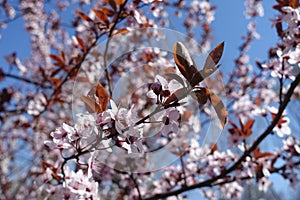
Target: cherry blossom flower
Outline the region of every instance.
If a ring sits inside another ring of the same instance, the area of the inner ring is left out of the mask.
[[[264,15],[264,10],[262,5],[262,1],[260,0],[246,0],[244,4],[246,8],[246,12],[245,10],[244,14],[246,17],[248,19],[252,17],[258,16],[263,17]]]
[[[155,80],[155,82],[151,84],[149,92],[147,92],[147,96],[150,98],[156,99],[157,103],[156,101],[157,104],[161,103],[168,97],[176,90],[183,87],[182,86],[179,82],[173,79],[169,82],[163,77],[160,75],[156,75]]]
[[[244,190],[242,186],[237,183],[239,182],[231,182],[233,183],[228,183],[221,186],[223,187],[220,187],[221,190],[226,199],[241,199],[242,195],[242,194]]]
[[[170,133],[174,133],[176,134],[179,130],[178,125],[179,127],[179,123],[178,121],[180,117],[180,114],[178,110],[174,108],[172,108],[167,110],[164,117],[163,118],[163,125],[164,123],[162,130],[161,128],[161,133],[165,136],[166,136]]]
[[[283,137],[285,135],[290,135],[291,133],[291,131],[289,127],[290,120],[287,116],[286,118],[286,112],[284,112],[283,115],[277,124],[274,128],[273,130],[276,132],[279,137]],[[275,107],[268,107],[268,109],[272,116],[272,118],[273,120],[278,112],[278,109]]]
[[[260,34],[256,31],[256,23],[254,22],[250,22],[247,27],[249,31],[253,37],[253,38],[258,39],[260,38]]]
[[[298,44],[294,49],[290,49],[285,55],[285,57],[287,57],[288,62],[292,65],[297,65],[299,68],[300,58],[300,45]]]
[[[292,73],[292,69],[294,69],[290,66],[285,64],[283,69],[283,66],[282,68],[283,60],[287,58],[283,53],[282,51],[278,49],[276,52],[277,56],[277,58],[271,58],[268,63],[262,65],[263,68],[268,69],[271,71],[271,76],[274,77],[282,78],[282,75],[284,78],[288,78],[294,81],[295,77]]]
[[[39,115],[45,108],[45,107],[47,104],[47,100],[45,95],[44,94],[41,94],[37,95],[34,99],[29,101],[27,110],[28,114],[35,116]]]
[[[66,172],[66,187],[69,188],[72,193],[76,194],[77,198],[86,198],[99,199],[98,192],[98,183],[94,181],[89,179],[88,176],[85,175],[82,170],[76,171],[78,172],[71,171],[67,169]]]
[[[49,134],[53,137],[53,141],[48,141],[50,140],[45,141],[44,144],[51,148],[66,149],[68,149],[72,147],[71,142],[79,138],[76,130],[72,127],[64,123],[63,124],[63,125],[52,132]]]
[[[294,137],[290,136],[289,136],[284,140],[283,141],[283,150],[288,152],[290,155],[291,156],[295,154],[296,152],[296,154],[300,154],[300,142],[295,139]]]

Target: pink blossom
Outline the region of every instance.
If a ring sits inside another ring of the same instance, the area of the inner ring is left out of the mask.
[[[166,114],[164,118],[163,116],[163,122],[164,124],[161,130],[162,134],[166,136],[170,133],[174,133],[176,134],[179,130],[178,125],[179,127],[179,122],[178,122],[180,115],[179,111],[177,109],[173,108],[166,110]]]
[[[264,15],[264,10],[262,5],[262,1],[260,0],[248,0],[244,3],[246,8],[246,12],[245,10],[244,14],[246,17],[248,19],[252,17],[258,16],[263,17]]]
[[[47,104],[47,100],[45,95],[44,94],[41,94],[37,95],[34,99],[29,101],[27,110],[28,114],[35,116],[39,115],[45,108],[45,107]]]
[[[291,133],[291,129],[289,127],[290,120],[287,116],[286,118],[286,112],[284,112],[283,115],[277,124],[274,128],[273,130],[276,132],[279,137],[283,137],[285,135],[290,135]],[[268,109],[272,116],[272,120],[275,117],[278,111],[279,110],[275,107],[268,107]]]
[[[82,170],[76,171],[78,172],[70,171],[67,167],[66,174],[67,174],[66,179],[66,186],[72,193],[76,194],[77,198],[86,198],[99,199],[98,192],[98,183],[94,181],[89,179],[83,172]]]

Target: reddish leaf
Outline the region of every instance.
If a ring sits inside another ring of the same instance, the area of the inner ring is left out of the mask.
[[[87,111],[91,113],[97,112],[95,113],[100,113],[106,110],[110,98],[108,93],[104,87],[99,83],[98,82],[97,86],[94,86],[89,92],[87,96],[82,96],[82,99],[86,106]],[[96,99],[97,97],[99,99]],[[96,98],[95,97],[96,95]]]
[[[241,129],[235,124],[233,122],[229,122],[232,127],[233,125],[233,128],[229,129],[229,132],[232,134],[238,134],[244,138],[251,136],[253,132],[252,131],[252,127],[255,121],[256,120],[251,119],[249,120],[244,124],[243,124],[241,120],[239,120]]]
[[[118,7],[119,5],[119,7],[124,4],[125,0],[115,0]]]
[[[204,74],[211,74],[215,71],[217,67],[216,67],[218,63],[222,56],[224,48],[224,42],[218,44],[209,54],[205,62],[203,70]]]
[[[287,6],[289,6],[295,9],[298,7],[299,7],[299,0],[277,0],[278,4],[273,6],[273,8],[281,12],[281,8]]]
[[[190,82],[191,86],[193,87],[198,84],[202,81],[207,77],[208,77],[218,69],[220,65],[218,63],[222,56],[224,48],[224,42],[218,44],[209,54],[205,62],[203,69],[193,74],[193,76]]]
[[[229,120],[229,124],[235,128],[233,129],[240,129],[238,127],[234,122],[230,121]]]
[[[211,153],[212,153],[218,150],[218,147],[216,143],[212,144],[211,145]]]
[[[299,0],[290,0],[289,2],[289,6],[295,9],[299,7]]]
[[[60,72],[63,68],[60,67],[58,68],[51,73],[50,77],[52,78],[53,77]]]
[[[63,59],[59,56],[52,54],[50,54],[49,57],[58,63],[62,63],[63,64],[64,63]]]
[[[184,77],[190,82],[192,78],[197,71],[197,70],[195,67],[194,61],[193,60],[185,46],[180,42],[178,42],[174,45],[173,50],[173,56],[176,64],[179,70]]]
[[[192,93],[196,94],[195,95],[197,100],[200,105],[204,105],[207,101],[209,96],[209,93],[207,89],[203,87],[200,88]]]
[[[86,108],[89,113],[101,113],[101,109],[99,104],[95,101],[96,100],[89,97],[83,96],[81,97],[83,101],[85,104]]]
[[[93,11],[96,15],[99,20],[100,21],[104,23],[108,26],[109,25],[109,21],[108,17],[105,13],[100,10],[93,9]]]
[[[283,37],[283,30],[282,23],[281,22],[277,22],[275,26],[276,28],[277,34],[279,37]]]
[[[206,78],[208,77],[218,69],[220,65],[217,65],[214,69],[210,70],[201,70],[196,73],[195,73],[190,82],[191,86],[193,87],[201,82]]]
[[[49,79],[51,83],[55,86],[55,89],[59,84],[60,86],[61,80],[62,79],[55,78],[53,78],[53,77]]]
[[[246,124],[242,124],[241,119],[240,122],[242,129],[242,134],[244,137],[248,137],[252,135],[253,131],[252,133],[252,127],[255,121],[254,119],[251,119],[247,121]]]
[[[252,129],[252,127],[255,121],[254,119],[249,119],[251,120],[248,120],[246,124],[245,124],[243,128],[244,128],[244,130]]]
[[[274,156],[274,154],[269,152],[261,152],[258,146],[253,152],[254,158],[257,159],[265,157],[270,157]]]
[[[129,32],[130,31],[126,28],[124,28],[117,30],[114,34],[114,35],[121,34],[125,34]]]
[[[66,62],[66,56],[64,51],[62,51],[60,52],[61,56],[61,57],[65,64]]]
[[[114,16],[115,12],[110,9],[104,7],[104,8],[99,9],[105,14],[110,17]]]
[[[76,36],[76,41],[77,39],[78,43],[82,49],[83,52],[86,52],[86,47],[83,40],[78,36]]]
[[[227,121],[227,112],[225,107],[223,103],[219,97],[214,93],[206,88],[204,89],[208,90],[205,92],[209,94],[209,99],[215,111],[222,126],[222,128],[224,128]]]
[[[109,5],[116,11],[117,7],[116,2],[115,0],[106,0]]]
[[[92,20],[90,17],[83,13],[79,11],[78,10],[77,14],[80,18],[86,21],[87,21],[91,22]]]
[[[107,108],[107,106],[109,102],[110,97],[106,89],[98,82],[98,84],[96,90],[96,96],[99,98],[101,110],[102,110],[101,112],[105,111]]]

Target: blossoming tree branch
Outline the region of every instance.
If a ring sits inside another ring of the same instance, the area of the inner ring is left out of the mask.
[[[158,0],[97,0],[60,1],[24,0],[13,2],[0,0],[0,19],[2,40],[14,43],[13,38],[7,37],[6,29],[18,27],[15,23],[22,22],[24,29],[22,33],[31,44],[3,54],[4,60],[0,64],[0,149],[2,153],[0,157],[0,199],[135,199],[139,200],[172,199],[192,199],[196,193],[197,199],[249,199],[247,185],[256,185],[258,190],[266,194],[271,190],[275,175],[288,182],[290,188],[296,188],[299,181],[300,143],[297,133],[299,117],[293,108],[299,106],[300,89],[299,56],[300,48],[299,39],[300,9],[298,0],[275,0],[271,9],[278,13],[271,21],[278,42],[269,48],[268,57],[252,58],[249,50],[260,35],[256,30],[258,19],[265,14],[262,0],[246,0],[244,14],[248,21],[247,30],[238,49],[239,55],[233,59],[232,66],[223,65],[223,60],[229,56],[226,39],[213,47],[213,23],[216,11],[224,9],[205,0],[176,0],[172,1]]]

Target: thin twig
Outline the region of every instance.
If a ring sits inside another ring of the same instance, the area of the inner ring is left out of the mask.
[[[3,76],[7,77],[21,81],[31,84],[38,86],[45,89],[49,89],[52,88],[49,84],[48,86],[36,81],[28,79],[24,77],[19,76],[12,74],[6,73],[2,73]]]
[[[184,161],[183,160],[183,156],[184,155],[180,156],[180,161],[182,169],[184,184],[186,188],[187,186],[186,175]]]
[[[128,0],[125,0],[125,1],[121,6],[119,11],[118,11],[115,23],[113,24],[109,32],[108,38],[107,40],[105,49],[104,54],[104,65],[106,77],[108,84],[109,94],[112,95],[112,89],[110,77],[107,64],[107,58],[106,58],[107,56],[109,44],[114,30],[120,18],[120,16],[125,7],[126,3],[127,5]]]
[[[134,176],[131,172],[130,177],[134,184],[137,190],[139,198],[139,200],[142,200],[142,198],[139,186],[135,178],[134,177]]]

